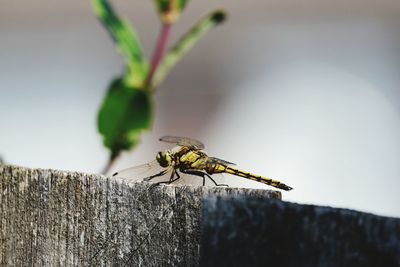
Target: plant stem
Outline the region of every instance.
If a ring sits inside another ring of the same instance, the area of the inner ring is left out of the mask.
[[[107,163],[101,172],[101,174],[106,175],[108,173],[118,156],[118,154],[112,153],[110,156],[110,157]]]
[[[145,84],[145,88],[149,90],[151,90],[151,85],[153,77],[158,66],[163,56],[166,49],[171,29],[171,24],[165,23],[163,23],[161,29],[153,54],[150,69],[150,71],[146,79]],[[119,154],[112,153],[107,163],[103,169],[101,173],[103,174],[107,174],[111,168],[117,158]]]
[[[164,54],[168,41],[170,35],[171,29],[172,24],[169,24],[163,23],[161,29],[156,46],[153,53],[150,69],[150,71],[147,77],[146,82],[145,84],[147,89],[151,90],[151,85],[153,77],[158,66]]]

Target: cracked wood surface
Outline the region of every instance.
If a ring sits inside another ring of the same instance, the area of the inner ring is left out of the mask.
[[[263,198],[281,198],[280,192],[268,190],[257,190],[233,188],[211,188],[187,186],[160,186],[152,187],[147,183],[124,184],[112,178],[99,175],[52,170],[32,169],[0,164],[0,265],[25,266],[152,266],[173,265],[194,266],[199,265],[200,249],[200,229],[203,199],[209,197],[248,195]]]

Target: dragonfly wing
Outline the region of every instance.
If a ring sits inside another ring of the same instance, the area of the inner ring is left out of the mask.
[[[224,160],[214,157],[208,157],[208,160],[207,161],[213,164],[231,165],[235,165],[237,164]]]
[[[117,172],[112,175],[120,180],[129,184],[130,183],[138,181],[143,181],[148,179],[145,178],[153,177],[150,182],[158,182],[168,180],[171,170],[167,168],[167,169],[160,166],[156,160],[142,165],[140,165],[125,169]]]
[[[148,170],[155,169],[160,164],[156,161],[158,160],[154,160],[150,162],[145,164],[139,165],[121,170],[113,174],[112,176],[132,176],[132,175],[147,171]]]
[[[159,139],[159,141],[176,144],[180,146],[184,146],[198,150],[200,150],[204,149],[204,144],[201,142],[197,140],[185,137],[168,136],[164,136]]]

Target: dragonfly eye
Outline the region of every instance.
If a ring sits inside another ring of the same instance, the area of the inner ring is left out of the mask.
[[[164,167],[168,167],[170,165],[171,159],[170,155],[164,151],[158,153],[156,158],[157,160],[160,165],[160,166]]]

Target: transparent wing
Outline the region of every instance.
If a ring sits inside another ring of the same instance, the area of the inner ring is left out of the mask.
[[[169,180],[171,174],[172,168],[164,168],[160,166],[156,160],[142,165],[136,166],[119,171],[113,174],[113,176],[120,180],[129,184],[134,182],[147,180],[150,177],[152,177],[151,182],[163,182]]]
[[[176,144],[180,146],[184,146],[199,150],[205,149],[204,148],[204,144],[201,142],[197,140],[189,138],[184,137],[168,136],[164,136],[159,139],[159,141]]]
[[[235,165],[237,164],[227,161],[214,157],[209,157],[207,161],[213,164],[231,165]]]
[[[158,160],[154,160],[148,163],[136,166],[121,170],[113,174],[112,176],[132,176],[139,173],[144,172],[148,170],[154,169],[158,167],[159,165],[160,164],[156,161]]]

